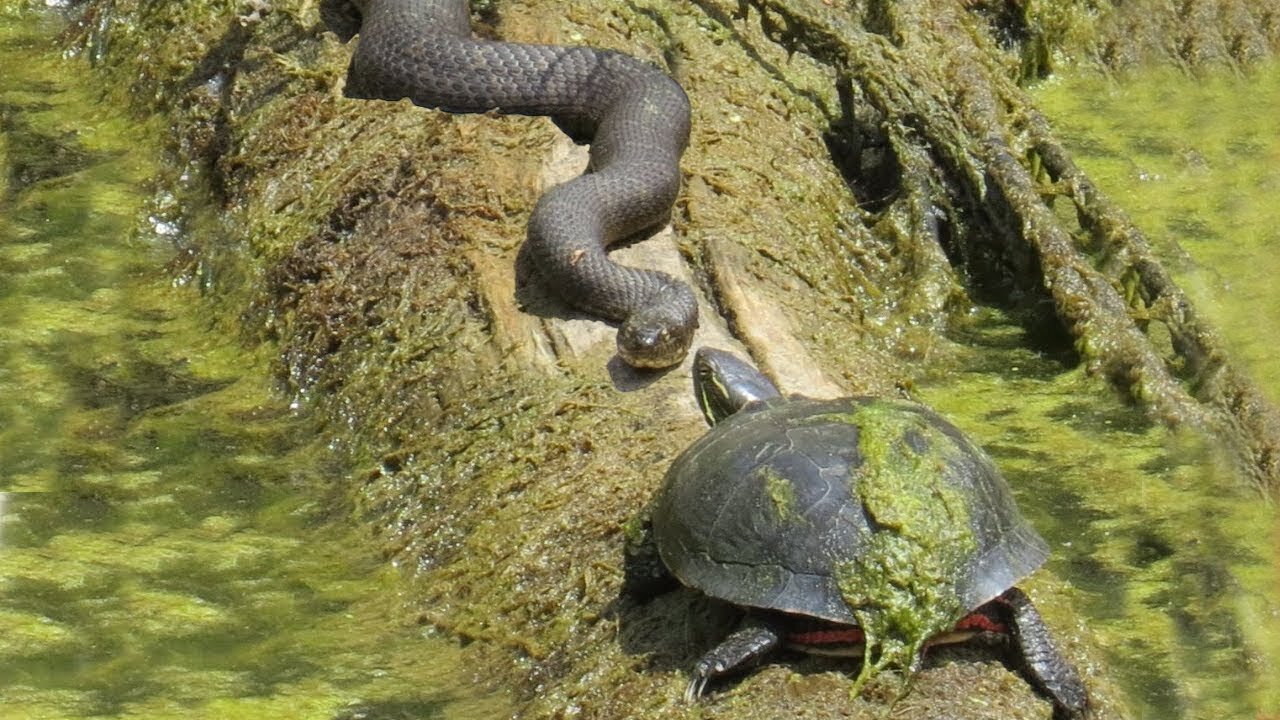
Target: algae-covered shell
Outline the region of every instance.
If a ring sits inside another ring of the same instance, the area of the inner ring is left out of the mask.
[[[1045,542],[1020,515],[1006,483],[985,453],[949,422],[923,406],[903,400],[863,397],[822,400],[781,397],[751,404],[715,425],[673,462],[653,512],[653,531],[663,562],[683,584],[735,604],[856,624],[855,612],[862,593],[896,593],[896,589],[851,589],[851,576],[911,577],[904,592],[936,587],[963,613],[983,605],[1038,568],[1049,554]],[[897,564],[896,570],[865,572],[870,555],[876,568]],[[890,536],[895,544],[876,542]]]

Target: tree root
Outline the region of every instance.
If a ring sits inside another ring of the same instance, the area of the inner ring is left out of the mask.
[[[1280,416],[1246,375],[1234,365],[1217,333],[1210,328],[1153,253],[1145,236],[1078,168],[1018,84],[1022,64],[1003,63],[976,15],[958,1],[918,0],[867,3],[860,18],[818,0],[740,0],[739,13],[755,10],[768,37],[833,68],[849,105],[849,132],[878,133],[897,167],[894,197],[873,210],[878,232],[891,231],[904,252],[935,262],[947,253],[964,265],[969,275],[1013,304],[1050,305],[1087,367],[1130,395],[1151,417],[1172,426],[1185,424],[1221,441],[1247,478],[1267,492],[1280,492]],[[947,292],[935,288],[923,308],[931,313],[943,309]],[[1075,202],[1074,222],[1052,205],[1059,194]],[[864,138],[852,138],[849,146],[862,148]],[[950,273],[921,272],[928,277],[951,277]]]

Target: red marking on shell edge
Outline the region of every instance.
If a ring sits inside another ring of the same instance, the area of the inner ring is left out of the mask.
[[[988,632],[1000,634],[1008,634],[1009,630],[1005,624],[979,612],[976,612],[960,620],[955,627],[956,630],[964,630],[980,632]]]
[[[835,628],[795,633],[787,636],[788,641],[797,645],[808,646],[816,646],[850,644],[859,644],[865,641],[864,633],[860,628],[854,627],[847,628]]]
[[[813,630],[789,634],[786,639],[791,644],[803,647],[816,647],[846,645],[857,645],[865,642],[864,632],[859,627],[844,627]],[[958,621],[952,632],[939,634],[938,638],[943,642],[957,642],[973,636],[971,633],[989,632],[999,634],[1009,634],[1008,626],[978,611]],[[948,638],[952,633],[960,633],[960,637]]]

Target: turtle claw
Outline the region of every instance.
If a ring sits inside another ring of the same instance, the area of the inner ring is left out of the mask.
[[[684,695],[685,702],[691,704],[696,703],[698,698],[702,696],[711,679],[725,674],[728,669],[723,659],[716,657],[714,651],[700,659],[693,669],[692,677]]]
[[[703,693],[710,679],[710,677],[695,670],[694,676],[687,687],[684,696],[684,700],[686,704],[694,704]]]

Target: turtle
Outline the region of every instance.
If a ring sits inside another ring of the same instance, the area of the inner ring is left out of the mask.
[[[1052,702],[1058,720],[1088,717],[1090,702],[1078,672],[1063,658],[1029,597],[1014,585],[1042,565],[1049,553],[1046,543],[1020,514],[1007,484],[987,454],[954,425],[922,404],[894,397],[855,396],[829,400],[785,395],[755,367],[727,351],[702,346],[693,361],[694,391],[711,430],[675,458],[655,499],[640,517],[628,549],[627,584],[631,592],[653,594],[662,584],[680,584],[747,610],[740,627],[695,663],[685,697],[692,702],[702,695],[710,681],[747,669],[781,647],[828,655],[861,655],[863,663],[851,693],[888,665],[905,668],[909,680],[926,645],[963,641],[980,634],[1005,636],[1023,676]]]

